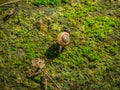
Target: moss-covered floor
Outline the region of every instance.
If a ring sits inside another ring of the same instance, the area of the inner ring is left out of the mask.
[[[57,90],[54,84],[42,73],[39,74],[33,77],[30,77],[30,71],[36,72],[36,68],[32,67],[31,60],[39,58],[45,60],[45,66],[44,71],[48,73],[51,78],[55,81],[62,90],[120,90],[120,1],[118,0],[66,0],[69,2],[65,2],[59,5],[40,5],[36,6],[31,3],[35,0],[22,1],[11,4],[5,5],[0,7],[0,90],[41,90],[40,83],[41,83],[41,77],[47,78],[47,90]],[[59,32],[63,31],[65,30],[70,30],[71,32],[70,36],[71,42],[60,54],[58,51],[57,36]],[[3,22],[3,19],[9,11],[15,7],[14,14],[7,20]],[[42,80],[43,84],[46,80]]]

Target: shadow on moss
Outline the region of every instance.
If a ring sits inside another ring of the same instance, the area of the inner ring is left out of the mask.
[[[53,59],[59,57],[59,53],[60,54],[58,50],[59,46],[57,43],[55,44],[54,44],[51,46],[46,50],[45,55],[47,59]]]

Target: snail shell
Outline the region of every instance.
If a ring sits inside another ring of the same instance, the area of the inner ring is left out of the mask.
[[[57,38],[58,44],[62,45],[60,46],[65,46],[69,44],[70,43],[70,39],[69,36],[70,36],[68,32],[62,32],[58,34]]]

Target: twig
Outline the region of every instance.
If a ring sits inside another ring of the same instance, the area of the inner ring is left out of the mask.
[[[37,73],[31,73],[30,76],[31,77],[37,76],[40,72],[35,72]]]
[[[47,79],[45,79],[45,90],[47,90]]]
[[[51,82],[59,89],[57,90],[61,90],[61,89],[53,80],[43,69],[45,65],[44,60],[37,58],[39,59],[34,59],[30,62],[32,62],[32,66],[39,68],[39,70],[41,70],[46,77],[51,80]],[[45,85],[46,88],[44,89],[47,89],[47,80],[46,83],[46,87]],[[33,75],[30,76],[34,76],[34,73]],[[36,75],[36,72],[35,74]],[[37,72],[37,74],[38,74],[38,73]]]
[[[3,6],[8,4],[15,3],[19,1],[22,1],[20,0],[14,0],[16,1],[5,2],[7,3],[0,4],[0,6]]]
[[[46,72],[41,69],[41,70],[48,78],[49,79],[50,79],[53,84],[59,89],[57,90],[61,90],[61,89],[53,80]]]

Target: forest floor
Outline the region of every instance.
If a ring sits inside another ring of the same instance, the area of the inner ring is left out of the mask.
[[[45,61],[45,66],[43,69],[53,80],[62,90],[120,90],[120,0],[70,0],[70,2],[64,3],[60,5],[40,5],[36,6],[29,0],[27,1],[22,1],[2,6],[0,6],[0,90],[41,90],[41,88],[45,88],[48,90],[59,90],[49,78],[41,72],[36,75],[31,77],[31,73],[33,74],[39,71],[38,68],[33,67],[31,61],[34,60],[41,59]],[[57,35],[64,30],[70,30],[70,44],[60,53],[58,52]],[[11,11],[11,15],[8,15],[9,11]]]

